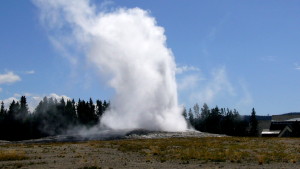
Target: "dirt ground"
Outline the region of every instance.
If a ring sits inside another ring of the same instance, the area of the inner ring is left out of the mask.
[[[210,162],[198,160],[181,160],[175,159],[161,160],[153,158],[149,158],[143,153],[127,151],[129,152],[120,151],[116,145],[108,143],[104,146],[100,145],[106,142],[100,141],[86,141],[88,142],[70,143],[29,143],[24,144],[20,143],[17,144],[5,143],[0,144],[0,168],[35,168],[70,168],[103,169],[119,169],[123,168],[140,169],[155,169],[170,168],[174,169],[189,168],[262,168],[299,168],[300,164],[299,161],[295,162],[283,162],[281,163],[275,162],[260,164],[256,161],[251,162],[251,161],[237,163],[228,161],[222,162]],[[299,140],[289,140],[288,144],[300,144]]]

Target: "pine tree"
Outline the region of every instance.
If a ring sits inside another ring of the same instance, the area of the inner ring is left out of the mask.
[[[85,102],[86,101],[82,100],[79,99],[77,106],[77,110],[78,120],[80,123],[81,124],[86,124],[85,106]]]
[[[6,111],[4,107],[4,103],[2,100],[1,104],[0,113],[1,118],[5,118],[4,117],[6,113]]]
[[[221,128],[222,132],[228,135],[234,135],[235,126],[234,125],[235,119],[235,115],[234,115],[232,110],[229,110],[228,107],[226,111],[225,108],[222,108],[221,111],[221,115],[224,116],[222,120],[221,126],[222,126]]]
[[[7,126],[5,122],[6,121],[5,117],[6,119],[6,114],[3,101],[1,102],[0,115],[0,134],[1,132],[0,137],[0,139],[6,139],[7,133]]]
[[[20,103],[20,109],[18,113],[19,118],[23,120],[25,120],[25,119],[29,113],[29,111],[27,103],[26,98],[25,96],[21,96]]]
[[[207,121],[210,116],[210,111],[208,105],[205,103],[204,102],[202,109],[201,107],[201,111],[200,118],[196,121],[198,121],[198,123],[195,127],[197,130],[205,132],[207,131],[207,126],[209,125]]]
[[[258,122],[256,116],[256,112],[254,108],[253,107],[250,119],[250,130],[249,132],[250,136],[257,136],[258,134]]]
[[[209,118],[210,111],[208,106],[205,102],[202,109],[201,107],[201,117],[203,120],[207,118],[208,116]]]
[[[9,107],[8,114],[8,116],[10,120],[15,120],[13,119],[17,118],[17,113],[18,113],[20,108],[18,107],[20,107],[18,102],[15,102],[15,100],[13,100]]]
[[[73,108],[72,112],[73,111],[75,115],[74,117],[76,118],[76,122],[78,122],[78,116],[76,108],[76,103],[74,99],[72,99],[72,110]]]
[[[96,110],[96,114],[98,118],[101,118],[104,112],[104,109],[103,104],[101,100],[97,100],[96,103],[96,107],[97,105]]]
[[[109,108],[110,104],[108,101],[107,103],[104,99],[103,106],[105,112],[108,108]]]
[[[211,109],[210,113],[207,119],[206,120],[206,124],[207,130],[208,132],[217,133],[221,133],[221,123],[222,115],[220,114],[220,110],[217,105],[215,108]]]
[[[194,115],[191,108],[189,110],[188,116],[189,114],[189,121],[192,126],[194,126]]]
[[[56,104],[56,109],[57,109],[55,113],[59,116],[64,117],[62,118],[66,118],[66,114],[65,110],[66,104],[64,98],[61,98],[61,99],[57,105]]]
[[[60,101],[59,105],[59,107],[60,105],[63,110],[66,105],[64,98],[62,97]]]
[[[199,119],[200,117],[200,108],[197,102],[193,107],[194,112],[195,116],[195,119]]]
[[[66,122],[69,123],[67,124],[72,126],[76,124],[76,111],[74,106],[72,102],[73,101],[68,100],[65,107],[65,114]]]
[[[91,97],[88,104],[88,113],[89,119],[88,121],[90,121],[87,123],[94,124],[98,122],[98,118],[97,118],[95,106]]]
[[[188,120],[188,117],[186,108],[184,106],[183,111],[183,113],[182,114],[185,119]]]

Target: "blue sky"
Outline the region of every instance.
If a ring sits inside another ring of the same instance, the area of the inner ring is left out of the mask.
[[[106,1],[109,8],[125,7],[130,8],[137,7],[149,11],[152,16],[156,18],[157,24],[165,29],[165,34],[167,38],[167,45],[173,52],[178,69],[176,76],[180,103],[189,107],[196,103],[202,105],[205,101],[210,107],[214,106],[236,108],[242,114],[250,114],[252,107],[256,109],[257,113],[264,115],[300,111],[300,101],[299,97],[300,87],[300,1],[267,1],[240,1],[236,0],[220,1],[209,0],[205,1],[193,0],[188,1],[178,0],[151,1],[129,0]],[[76,99],[80,98],[87,99],[91,97],[95,99],[110,99],[113,92],[110,88],[106,86],[104,80],[91,69],[89,64],[84,62],[76,67],[56,48],[50,43],[48,33],[39,20],[39,14],[37,8],[28,0],[21,1],[3,0],[0,6],[0,93],[0,100],[7,100],[17,98],[21,95],[27,95],[29,101],[34,102],[44,96],[54,95],[58,97],[65,96]],[[104,1],[94,0],[100,9]]]

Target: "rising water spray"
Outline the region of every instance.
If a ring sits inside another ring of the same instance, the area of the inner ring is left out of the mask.
[[[101,120],[101,124],[113,129],[132,129],[141,128],[151,130],[178,131],[183,131],[187,129],[187,125],[185,120],[182,115],[182,108],[178,105],[177,94],[177,89],[175,75],[176,66],[173,54],[166,44],[166,38],[163,28],[157,25],[155,18],[150,15],[149,12],[139,8],[131,8],[133,9],[122,8],[107,10],[100,10],[88,0],[33,0],[34,4],[40,9],[40,15],[43,23],[47,25],[52,41],[59,41],[60,45],[81,50],[85,58],[95,66],[99,74],[108,78],[108,85],[115,90],[113,97],[112,95],[110,109],[104,114]]]

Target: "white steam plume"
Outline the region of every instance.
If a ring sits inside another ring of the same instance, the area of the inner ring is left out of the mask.
[[[113,129],[126,129],[141,128],[153,130],[180,131],[186,130],[187,126],[185,121],[181,114],[182,109],[178,106],[177,97],[177,89],[175,77],[176,67],[172,53],[166,46],[166,38],[162,27],[157,26],[155,19],[149,15],[149,13],[139,8],[128,9],[122,8],[109,12],[97,12],[95,6],[91,5],[90,0],[34,0],[33,2],[38,6],[41,11],[41,17],[51,30],[52,35],[64,45],[68,48],[71,40],[73,48],[80,48],[90,62],[94,63],[101,74],[109,78],[109,84],[115,91],[115,95],[111,103],[111,109],[106,112],[102,118],[101,123]],[[68,31],[72,31],[67,38],[60,35],[65,35]],[[69,39],[67,43],[64,43],[63,39]],[[67,32],[61,32],[66,29]]]

